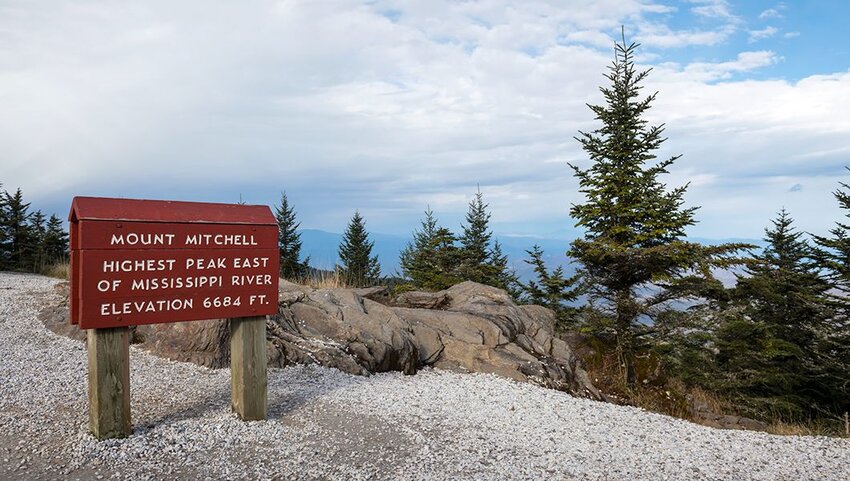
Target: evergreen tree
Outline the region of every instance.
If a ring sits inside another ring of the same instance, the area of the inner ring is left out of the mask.
[[[402,252],[400,258],[403,275],[410,280],[415,288],[430,290],[441,290],[463,281],[468,280],[508,290],[514,296],[518,296],[516,276],[508,267],[508,261],[498,241],[491,241],[492,235],[488,226],[490,216],[480,190],[470,203],[462,235],[458,238],[448,229],[440,226],[429,207],[419,229],[413,232],[413,241],[408,244]]]
[[[0,270],[7,270],[11,268],[11,256],[9,251],[8,238],[8,222],[7,220],[8,216],[6,198],[7,192],[0,190]],[[2,188],[2,183],[0,183],[0,188]]]
[[[5,233],[5,242],[1,249],[7,268],[19,270],[26,270],[30,268],[28,264],[29,253],[32,249],[32,238],[29,223],[30,217],[29,208],[30,204],[24,202],[22,192],[19,187],[14,195],[4,192],[5,203],[5,213],[2,227]]]
[[[53,214],[48,220],[46,226],[46,231],[44,235],[44,252],[48,263],[60,262],[66,259],[68,254],[68,235],[60,218]]]
[[[850,294],[850,224],[837,221],[835,225],[829,232],[831,236],[813,236],[816,246],[816,257],[821,267],[825,269],[829,279],[833,286],[842,293],[835,299],[849,307],[850,302],[845,294]],[[840,189],[832,193],[838,202],[841,209],[846,212],[845,217],[850,220],[850,193]],[[844,189],[850,189],[848,185],[842,182],[840,186]]]
[[[488,252],[492,235],[489,229],[489,220],[491,216],[487,209],[488,205],[483,202],[483,194],[479,190],[469,204],[466,216],[466,224],[462,226],[462,233],[459,239],[463,257],[461,269],[468,280],[483,283],[485,277],[481,271],[481,267],[487,263],[489,257]]]
[[[44,214],[40,209],[31,214],[28,227],[29,229],[29,242],[26,248],[26,254],[25,256],[28,267],[32,272],[41,272],[48,262],[45,249],[46,231],[46,222]]]
[[[826,299],[835,311],[833,318],[825,325],[824,334],[818,347],[819,362],[823,369],[824,380],[829,386],[833,401],[831,410],[836,413],[850,411],[850,228],[849,220],[836,222],[834,227],[829,232],[829,236],[813,236],[816,246],[815,257],[831,288],[826,294]],[[842,182],[839,189],[832,193],[845,213],[845,219],[850,219],[850,186]]]
[[[439,226],[438,222],[430,208],[425,211],[425,217],[421,222],[421,228],[413,232],[413,239],[401,253],[400,262],[403,274],[417,289],[432,290],[443,290],[461,281],[457,273],[461,258],[459,249],[455,246],[456,238],[448,229]]]
[[[400,254],[400,265],[403,275],[408,279],[412,280],[417,287],[421,287],[419,279],[421,271],[428,269],[428,267],[425,263],[425,256],[431,246],[433,239],[438,228],[438,222],[429,206],[425,212],[425,217],[420,223],[420,228],[413,231],[413,240],[407,244]]]
[[[492,233],[489,228],[489,222],[491,215],[487,210],[488,206],[483,199],[483,194],[478,190],[469,205],[466,217],[466,224],[462,226],[462,233],[459,238],[461,259],[458,268],[458,276],[463,280],[468,280],[505,289],[509,289],[512,285],[513,276],[507,267],[507,258],[501,253],[501,246],[496,243],[491,249]]]
[[[817,346],[831,312],[823,299],[830,286],[820,275],[810,246],[793,227],[793,220],[783,208],[766,233],[767,246],[738,278],[733,297],[740,306],[743,315],[719,326],[716,343],[718,367],[722,373],[723,388],[731,395],[737,395],[753,413],[769,413],[787,418],[801,419],[818,414],[810,408],[829,400],[828,388],[823,384],[822,367],[817,355]]]
[[[521,294],[521,286],[515,272],[508,265],[508,259],[507,255],[503,253],[500,242],[495,240],[492,249],[488,252],[487,276],[488,276],[486,284],[506,290],[515,300],[518,300]]]
[[[348,285],[359,287],[373,285],[380,277],[380,267],[377,256],[372,257],[373,242],[369,240],[363,217],[356,211],[348,225],[338,252],[342,264],[338,268],[341,276]]]
[[[536,279],[521,285],[522,299],[525,303],[539,305],[549,308],[554,312],[559,323],[563,327],[569,326],[574,323],[574,319],[577,309],[568,304],[576,301],[579,295],[579,289],[577,285],[579,279],[578,275],[567,278],[564,275],[563,269],[560,265],[551,272],[546,267],[543,257],[544,253],[539,245],[534,245],[531,250],[526,250],[529,256],[524,262],[534,267]]]
[[[293,207],[289,203],[285,191],[281,196],[280,204],[275,209],[276,218],[278,226],[278,240],[280,263],[280,276],[287,279],[303,279],[307,274],[309,258],[303,262],[300,261],[300,253],[302,245],[300,234],[297,230],[300,225],[296,220],[296,214]]]
[[[600,88],[607,105],[588,105],[603,126],[589,133],[579,132],[578,140],[592,162],[590,168],[582,169],[571,164],[585,198],[584,202],[572,206],[570,213],[586,234],[572,243],[569,255],[581,263],[580,272],[588,288],[589,301],[598,306],[609,319],[616,337],[618,353],[627,385],[634,386],[636,379],[634,360],[637,341],[652,332],[644,321],[658,315],[669,303],[719,282],[710,275],[711,266],[726,266],[735,259],[727,258],[744,245],[728,245],[705,247],[684,240],[685,228],[694,224],[695,207],[685,208],[683,198],[687,185],[668,191],[659,178],[680,156],[656,162],[656,152],[665,140],[663,125],[649,126],[644,116],[657,94],[640,99],[641,83],[650,71],[636,71],[634,64],[635,43],[627,45],[624,38],[622,43],[615,44],[615,57],[607,75],[612,85]]]

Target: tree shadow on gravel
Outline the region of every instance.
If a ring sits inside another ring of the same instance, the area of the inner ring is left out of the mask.
[[[158,409],[154,408],[158,412],[146,414],[144,408],[131,407],[133,414],[133,435],[140,435],[152,430],[158,426],[194,419],[206,418],[218,414],[224,411],[228,413],[231,401],[229,385],[225,388],[217,388],[212,392],[193,398],[190,403],[181,402],[182,407],[172,411],[167,409],[168,400],[158,402]],[[145,400],[139,400],[135,405],[142,404]],[[138,410],[143,412],[137,414]]]
[[[362,377],[350,374],[335,375],[328,379],[323,379],[325,375],[314,373],[309,380],[303,380],[295,387],[287,386],[283,389],[271,380],[272,376],[283,375],[270,371],[270,383],[267,419],[284,419],[289,415],[296,412],[316,399],[336,391],[362,382]],[[305,369],[309,375],[310,366],[306,366]]]
[[[231,387],[229,383],[223,386],[218,386],[201,396],[197,396],[187,403],[175,401],[175,410],[168,410],[169,399],[157,401],[140,399],[133,401],[133,434],[138,435],[146,433],[161,425],[208,417],[231,411]],[[296,412],[316,399],[338,390],[359,383],[355,375],[332,376],[332,382],[325,382],[322,375],[311,376],[309,380],[299,379],[300,382],[291,385],[272,379],[282,375],[274,370],[269,370],[269,382],[267,420],[286,420],[290,414]],[[151,406],[149,414],[143,405],[155,401],[157,406]]]

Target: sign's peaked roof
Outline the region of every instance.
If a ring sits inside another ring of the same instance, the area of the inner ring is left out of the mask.
[[[68,219],[72,222],[82,220],[136,221],[149,222],[192,223],[248,224],[253,225],[276,225],[276,220],[268,206],[262,205],[250,205],[154,200],[126,199],[90,197],[74,197]]]

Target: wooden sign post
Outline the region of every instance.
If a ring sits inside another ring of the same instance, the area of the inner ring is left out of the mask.
[[[129,326],[154,323],[229,318],[231,333],[232,408],[242,420],[265,420],[267,407],[266,346],[266,316],[278,312],[278,233],[276,220],[267,206],[77,197],[73,201],[69,219],[71,223],[71,322],[86,330],[88,342],[90,430],[99,439],[128,436],[131,432],[129,369]]]

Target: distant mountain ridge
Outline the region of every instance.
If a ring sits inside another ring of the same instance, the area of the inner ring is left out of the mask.
[[[533,278],[533,269],[523,261],[528,258],[526,251],[536,244],[542,248],[545,254],[544,259],[550,269],[561,265],[569,275],[576,270],[566,253],[572,240],[512,235],[494,235],[502,245],[503,251],[508,257],[510,266],[514,269],[521,280],[526,281]],[[315,268],[331,270],[338,261],[337,251],[343,235],[316,229],[301,229],[300,231],[302,242],[302,258],[310,255],[310,264]],[[381,233],[370,233],[370,238],[374,243],[373,253],[379,257],[382,275],[390,276],[401,273],[399,258],[400,253],[411,239],[407,236]],[[727,242],[743,242],[761,246],[764,241],[751,239],[712,239],[696,237],[690,240],[706,245],[714,245]]]

